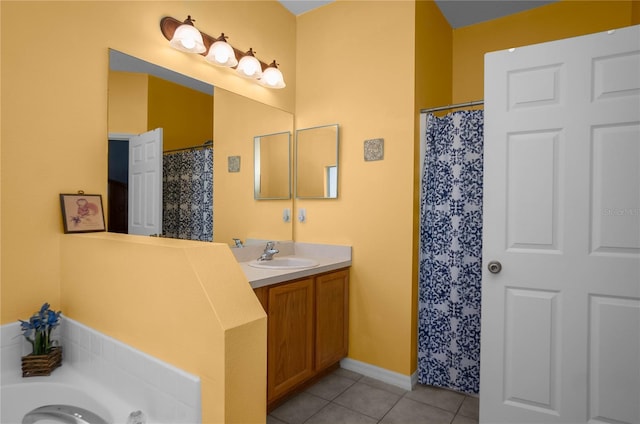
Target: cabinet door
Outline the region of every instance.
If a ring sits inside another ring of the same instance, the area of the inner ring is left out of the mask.
[[[315,368],[319,371],[335,363],[346,356],[348,352],[348,288],[349,270],[343,270],[338,272],[322,275],[316,278],[316,351]]]
[[[273,400],[284,394],[291,388],[313,375],[313,332],[314,310],[314,278],[310,278],[269,288],[268,312],[268,400]]]

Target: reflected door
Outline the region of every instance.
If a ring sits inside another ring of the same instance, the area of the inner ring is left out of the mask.
[[[480,414],[480,423],[640,423],[640,160],[640,26],[625,29],[488,54],[485,63],[485,143],[484,222]],[[495,266],[489,270],[489,261],[501,262],[502,270]]]
[[[162,128],[157,129],[131,137],[129,141],[129,162],[128,215],[128,234],[147,235],[162,234]]]

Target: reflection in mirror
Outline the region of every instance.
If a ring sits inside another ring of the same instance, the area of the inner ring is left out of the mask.
[[[254,137],[254,196],[256,200],[281,199],[290,199],[291,195],[290,166],[290,144],[291,132],[282,132],[273,134],[258,136]]]
[[[338,124],[296,130],[296,159],[295,164],[296,198],[338,198],[338,153],[339,137]]]
[[[213,241],[213,209],[212,196],[213,162],[212,153],[213,125],[213,86],[188,78],[122,53],[110,49],[110,59],[108,103],[109,157],[110,169],[120,169],[118,173],[109,173],[109,197],[108,210],[110,231],[142,235],[162,235],[167,237],[205,241]]]
[[[273,134],[285,132],[293,133],[293,114],[258,102],[217,87],[214,99],[215,118],[214,135],[216,150],[214,161],[215,174],[214,185],[215,200],[214,211],[216,236],[225,241],[238,238],[244,241],[251,240],[291,240],[293,236],[293,222],[283,219],[284,210],[292,208],[293,200],[256,200],[254,193],[254,137],[259,134]],[[228,172],[228,158],[240,156],[240,172]]]
[[[244,156],[243,163],[250,163],[253,149],[253,135],[258,134],[270,134],[282,131],[293,131],[293,115],[256,101],[218,88],[211,85],[114,50],[109,49],[108,120],[109,139],[114,135],[114,141],[109,141],[109,189],[107,210],[114,213],[108,217],[109,231],[128,233],[128,172],[129,160],[128,147],[130,138],[157,128],[162,128],[163,140],[163,156],[183,156],[189,153],[208,156],[204,161],[208,164],[212,162],[213,186],[202,187],[202,205],[213,209],[213,217],[205,219],[213,224],[213,241],[233,244],[233,238],[259,238],[278,240],[292,240],[292,225],[283,223],[281,209],[292,206],[276,202],[277,206],[263,201],[265,208],[255,208],[253,196],[252,169],[248,165],[235,174],[227,170],[227,161],[230,156]],[[166,223],[152,233],[169,236]],[[164,199],[171,199],[173,195],[160,190]],[[176,215],[165,211],[162,218],[169,219]]]

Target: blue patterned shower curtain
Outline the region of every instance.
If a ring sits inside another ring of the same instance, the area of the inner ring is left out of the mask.
[[[481,263],[482,244],[483,110],[453,112],[440,118],[430,114],[427,118],[426,151],[422,181],[419,282],[418,383],[437,386],[473,394],[479,393],[480,349]]]
[[[213,241],[213,150],[210,146],[201,149],[186,150],[163,154],[163,235],[167,237],[205,241]]]

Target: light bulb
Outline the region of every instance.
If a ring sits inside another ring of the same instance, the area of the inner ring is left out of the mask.
[[[218,49],[220,50],[216,50],[214,54],[215,61],[219,63],[223,63],[227,61],[229,58],[228,52],[222,51],[224,50]]]
[[[184,40],[180,40],[181,44],[187,49],[192,49],[196,44],[196,42],[192,39],[182,39]]]
[[[207,61],[220,66],[232,67],[238,65],[238,61],[237,61],[233,47],[226,42],[225,39],[224,33],[222,33],[221,37],[217,39],[218,41],[214,42],[211,46],[208,53],[205,58]]]
[[[242,70],[246,76],[253,76],[256,72],[257,68],[254,62],[252,61],[245,61],[245,63]]]
[[[263,73],[262,77],[259,81],[260,84],[266,87],[271,88],[283,88],[286,86],[283,76],[281,72],[277,67],[275,59]]]
[[[190,15],[185,22],[176,29],[170,42],[172,47],[185,52],[194,53],[202,53],[206,50],[201,33],[193,26]]]
[[[260,63],[253,55],[252,49],[250,49],[245,56],[243,56],[238,64],[237,71],[241,76],[248,78],[254,78],[259,79],[262,75],[262,71]]]

